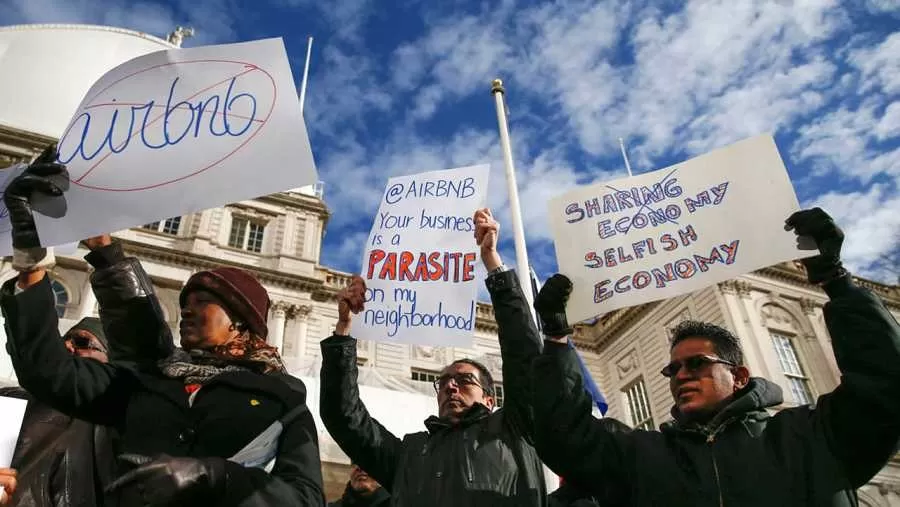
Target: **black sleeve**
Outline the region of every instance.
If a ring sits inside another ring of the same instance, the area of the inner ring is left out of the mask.
[[[313,506],[325,506],[325,499],[318,444],[318,437],[312,415],[306,410],[301,416],[286,425],[279,441],[278,455],[271,473],[259,468],[246,467],[230,461],[226,462],[226,489],[223,496],[225,505],[240,507]]]
[[[631,479],[627,467],[631,436],[592,416],[592,400],[584,388],[581,370],[575,352],[565,344],[546,342],[541,356],[535,360],[533,367],[533,399],[535,423],[535,446],[541,459],[555,472],[580,490],[600,498],[626,498],[631,489]]]
[[[158,360],[169,356],[174,350],[174,342],[151,281],[138,260],[125,256],[120,243],[115,242],[110,245],[91,252],[85,258],[95,269],[91,276],[91,284],[99,304],[99,313],[109,344],[110,361],[155,364]]]
[[[854,487],[861,487],[877,473],[897,450],[900,439],[900,327],[879,298],[866,289],[855,286],[848,276],[830,282],[825,288],[831,299],[824,307],[826,324],[830,333],[835,356],[842,375],[841,382],[834,392],[821,396],[813,413],[814,425],[821,428],[828,443],[841,461],[850,480]]]
[[[8,347],[19,382],[36,399],[66,414],[95,423],[113,425],[118,422],[137,381],[128,369],[73,356],[66,349],[58,330],[58,319],[55,309],[55,301],[49,279],[46,275],[40,282],[14,296],[15,279],[10,280],[2,286],[0,302],[6,323]]]
[[[358,368],[356,362],[356,340],[348,336],[332,336],[320,342],[323,358],[321,371],[320,412],[325,427],[343,451],[358,465],[389,491],[391,490],[402,442],[370,415],[360,398],[358,386]]]
[[[489,277],[486,281],[491,297],[495,316],[498,326],[498,334],[502,360],[504,396],[504,420],[509,422],[527,442],[532,442],[533,420],[529,391],[531,384],[531,364],[541,353],[542,344],[533,316],[514,270],[508,270]]]

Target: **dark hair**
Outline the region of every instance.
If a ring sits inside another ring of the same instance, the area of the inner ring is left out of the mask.
[[[495,387],[493,377],[488,368],[483,364],[475,360],[467,358],[464,358],[453,361],[448,367],[457,364],[467,364],[474,367],[478,370],[483,389],[485,393],[493,397],[495,393]]]
[[[673,337],[670,350],[683,340],[690,338],[704,338],[710,340],[714,346],[715,352],[720,358],[740,365],[744,365],[744,356],[738,338],[727,329],[710,323],[691,320],[681,322],[672,329]]]

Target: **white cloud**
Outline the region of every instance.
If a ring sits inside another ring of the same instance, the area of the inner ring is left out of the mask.
[[[848,268],[860,276],[889,281],[897,275],[877,260],[896,253],[900,247],[900,197],[897,191],[900,178],[892,184],[876,184],[863,191],[848,193],[831,192],[816,199],[814,205],[819,206],[832,215],[838,225],[845,231],[846,237],[842,252],[843,259]]]
[[[853,51],[849,59],[850,63],[861,71],[863,79],[861,91],[867,92],[879,88],[886,93],[900,93],[900,59],[898,55],[900,51],[900,31],[889,36],[877,46],[866,48],[861,48]]]

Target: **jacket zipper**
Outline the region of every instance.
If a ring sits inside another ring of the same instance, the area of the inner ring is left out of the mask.
[[[463,434],[464,445],[463,449],[465,456],[466,474],[468,482],[471,483],[473,482],[473,475],[472,466],[470,458],[469,447],[469,437],[468,433],[464,429]]]
[[[707,437],[707,441],[711,453],[715,479],[719,498],[719,506],[724,507],[724,502],[722,490],[721,488],[720,477],[714,450],[713,445],[715,438],[717,432],[712,432]]]

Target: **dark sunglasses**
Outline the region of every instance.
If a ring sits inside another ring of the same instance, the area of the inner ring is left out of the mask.
[[[434,380],[433,383],[435,391],[439,392],[442,388],[446,387],[451,380],[459,387],[474,385],[481,388],[487,392],[478,380],[478,379],[473,373],[460,373],[452,375],[445,374]]]
[[[683,366],[689,372],[694,373],[707,366],[713,364],[724,364],[733,367],[738,366],[734,363],[717,357],[702,354],[689,357],[681,361],[673,361],[664,367],[660,373],[664,376],[670,378],[676,376]]]
[[[94,344],[92,339],[82,336],[72,336],[67,338],[67,340],[71,340],[73,344],[74,348],[81,350],[92,350],[104,353],[108,352],[104,349],[99,347]]]

